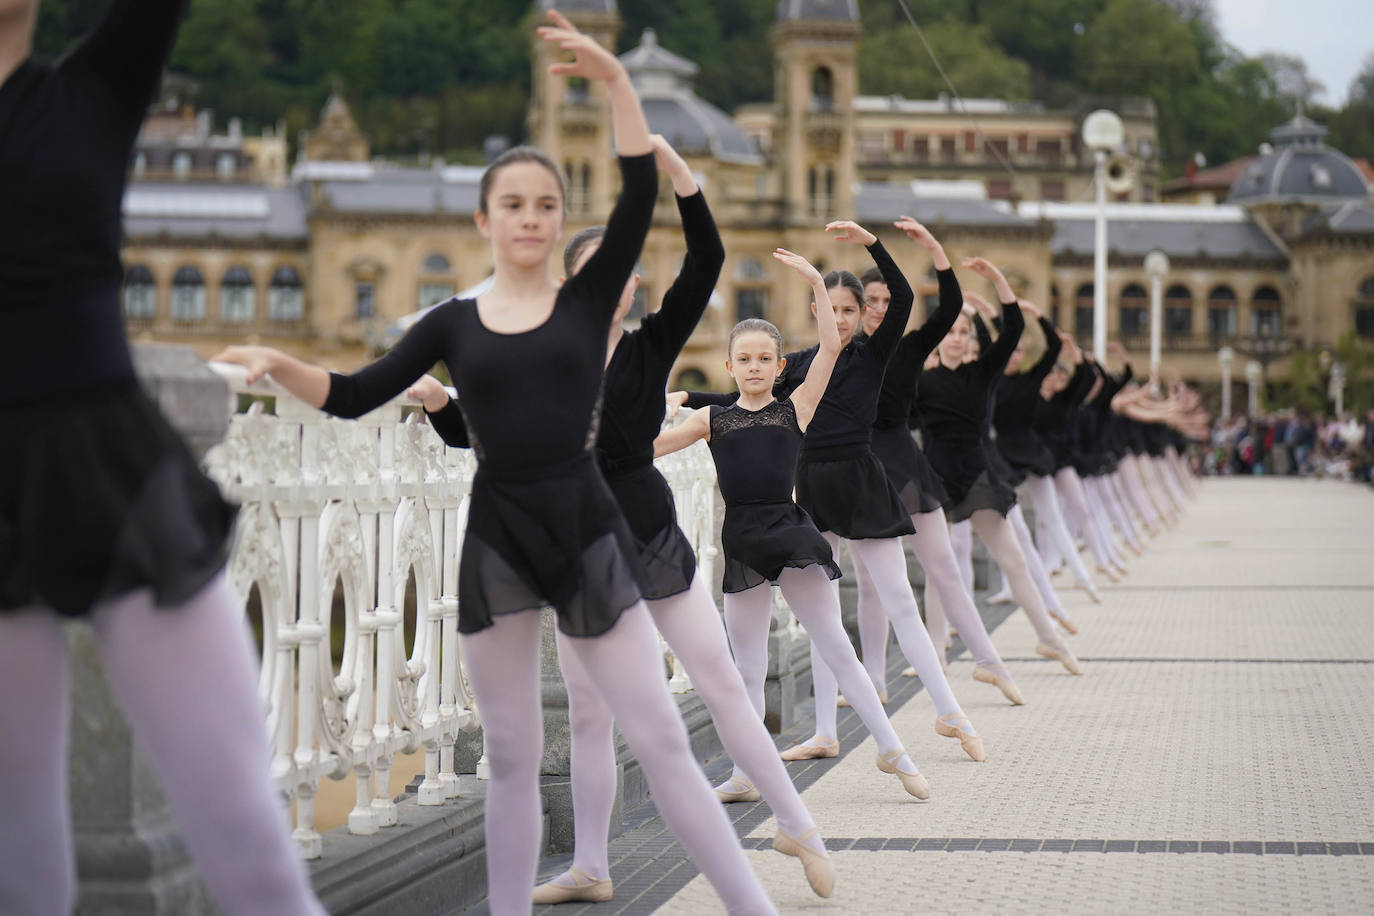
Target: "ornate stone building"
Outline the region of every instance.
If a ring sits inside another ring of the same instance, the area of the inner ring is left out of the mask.
[[[782,0],[772,34],[777,97],[729,116],[693,92],[696,65],[662,47],[651,29],[622,58],[641,97],[651,128],[668,138],[697,172],[718,222],[728,256],[710,309],[679,362],[676,381],[725,386],[724,341],[729,328],[741,317],[766,316],[798,347],[815,340],[805,288],[770,255],[781,244],[825,267],[867,268],[865,252],[828,240],[821,228],[831,218],[854,217],[881,235],[924,301],[935,294],[929,259],[890,227],[906,213],[932,225],[953,258],[982,253],[1006,268],[1020,294],[1048,305],[1063,326],[1091,335],[1092,207],[1073,202],[1090,193],[1091,169],[1076,140],[1081,113],[972,99],[982,138],[947,103],[860,96],[855,57],[861,28],[854,0]],[[339,96],[331,97],[286,187],[135,181],[126,202],[126,305],[131,333],[193,342],[204,354],[236,339],[269,342],[344,370],[362,364],[412,313],[481,283],[490,273],[490,256],[472,221],[481,169],[457,166],[416,169],[369,161],[366,141]],[[1127,100],[1121,107],[1135,181],[1110,208],[1109,332],[1131,345],[1144,344],[1149,284],[1141,261],[1157,247],[1173,261],[1165,286],[1166,362],[1191,378],[1215,377],[1217,347],[1229,343],[1273,361],[1293,346],[1327,346],[1349,328],[1374,337],[1374,216],[1367,182],[1345,156],[1322,145],[1320,126],[1302,119],[1274,131],[1274,147],[1241,170],[1224,205],[1155,205],[1154,110]],[[569,233],[605,218],[617,189],[608,107],[602,89],[548,76],[549,48],[535,40],[529,134],[562,168],[568,187]],[[667,181],[642,256],[639,313],[656,306],[680,265],[683,245]],[[609,47],[621,28],[614,0],[560,0],[559,9]]]

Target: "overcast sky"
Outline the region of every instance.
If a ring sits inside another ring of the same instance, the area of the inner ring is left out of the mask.
[[[1374,3],[1367,0],[1214,0],[1220,31],[1226,40],[1251,57],[1267,50],[1298,55],[1305,60],[1311,73],[1326,86],[1325,104],[1339,107],[1344,104],[1350,82],[1359,71],[1365,57],[1374,52]]]

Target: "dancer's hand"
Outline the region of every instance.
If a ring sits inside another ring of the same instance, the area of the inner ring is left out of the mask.
[[[420,401],[426,412],[433,413],[442,410],[449,402],[449,394],[442,384],[433,376],[425,374],[406,390],[406,395]]]
[[[675,193],[681,197],[687,197],[696,193],[699,189],[696,179],[686,161],[661,134],[651,134],[650,140],[658,169],[669,177],[674,186]]]
[[[273,347],[238,345],[225,348],[211,358],[211,362],[219,362],[238,365],[246,369],[246,383],[252,384],[258,381],[265,375],[270,374],[277,364],[281,353]]]
[[[561,49],[574,55],[574,61],[551,64],[548,71],[553,76],[573,76],[608,83],[627,75],[624,67],[615,55],[590,36],[581,32],[564,16],[556,10],[548,10],[548,16],[553,25],[540,27],[536,30],[542,40],[559,45]]]
[[[675,417],[681,408],[686,405],[688,398],[688,392],[684,391],[675,391],[667,393],[666,398],[666,403],[667,417],[671,418]]]
[[[989,303],[987,299],[977,292],[970,290],[962,290],[963,298],[966,303],[973,306],[975,310],[985,316],[991,317],[995,317],[998,313],[997,309]]]
[[[828,223],[825,227],[825,231],[835,233],[832,237],[835,241],[846,242],[854,242],[867,247],[877,241],[877,237],[852,220],[839,220]]]
[[[983,257],[969,257],[962,262],[964,267],[991,281],[996,289],[1000,301],[1008,303],[1015,301],[1015,296],[1003,274],[993,263]]]
[[[1018,299],[1018,304],[1021,310],[1034,319],[1038,319],[1042,317],[1042,313],[1038,307],[1028,300],[1024,299]]]
[[[805,258],[797,254],[782,248],[778,248],[772,253],[775,259],[795,271],[813,287],[824,282],[818,270]]]
[[[948,270],[951,265],[941,244],[925,226],[910,216],[903,216],[892,223],[895,227],[904,232],[912,241],[931,252],[935,270]]]

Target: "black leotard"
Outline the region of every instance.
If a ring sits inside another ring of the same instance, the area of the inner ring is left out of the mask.
[[[625,332],[606,366],[602,410],[596,444],[598,463],[635,538],[644,573],[640,586],[645,598],[657,600],[688,589],[696,570],[695,553],[677,524],[673,495],[664,478],[653,466],[653,441],[661,430],[665,412],[664,393],[672,365],[703,314],[724,260],[724,250],[702,192],[677,200],[688,250],[677,278],[665,294],[660,308],[643,319],[638,329]],[[429,415],[435,429],[449,445],[467,447],[468,433],[457,403],[452,399],[444,409]]]
[[[809,516],[792,500],[798,457],[804,440],[790,399],[775,400],[755,412],[738,406],[710,406],[710,449],[717,468],[718,483],[727,508],[721,531],[724,554],[723,592],[741,592],[767,581],[775,581],[784,568],[801,568],[821,563],[832,579],[841,576],[829,547]]]
[[[611,628],[620,612],[641,597],[637,581],[642,575],[633,538],[594,461],[607,334],[618,298],[632,271],[649,226],[657,190],[657,174],[652,154],[621,158],[622,190],[600,246],[584,267],[559,289],[551,316],[536,328],[513,334],[493,332],[482,323],[475,300],[448,300],[423,317],[387,355],[351,376],[333,374],[325,411],[354,418],[393,398],[442,359],[462,394],[461,406],[478,460],[460,566],[460,632],[473,632],[491,625],[491,616],[553,604],[565,633],[590,637]]]
[[[1034,429],[1035,410],[1041,399],[1040,388],[1062,350],[1062,344],[1051,322],[1042,316],[1038,320],[1046,341],[1045,352],[1032,368],[1025,372],[1003,377],[996,390],[993,422],[997,433],[995,441],[998,451],[1013,472],[1012,485],[1019,484],[1027,475],[1050,476],[1055,472],[1054,457]]]
[[[98,28],[55,65],[25,59],[0,85],[0,256],[0,322],[9,345],[0,364],[0,422],[7,438],[0,454],[0,613],[22,607],[47,607],[72,616],[87,614],[95,603],[147,586],[160,606],[181,605],[222,569],[228,554],[234,512],[136,382],[120,309],[122,204],[131,151],[172,45],[185,0],[115,0]]]

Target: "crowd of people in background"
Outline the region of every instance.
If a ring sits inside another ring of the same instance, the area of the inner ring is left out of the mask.
[[[1245,474],[1328,477],[1374,483],[1374,410],[1368,411],[1362,418],[1352,415],[1342,419],[1289,408],[1271,413],[1217,421],[1213,428],[1210,448],[1205,455],[1203,471],[1209,474]]]

